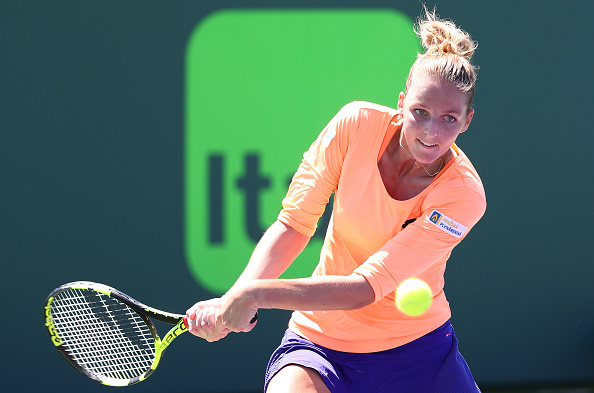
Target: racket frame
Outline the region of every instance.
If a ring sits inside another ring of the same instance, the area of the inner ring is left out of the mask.
[[[54,290],[48,295],[44,309],[45,325],[53,344],[72,366],[87,377],[108,386],[127,386],[142,381],[152,374],[157,367],[164,351],[176,337],[188,330],[188,326],[184,315],[170,313],[150,307],[116,289],[103,284],[86,281],[77,281],[62,285]],[[155,357],[149,369],[139,376],[128,379],[119,379],[95,374],[80,366],[67,351],[62,342],[54,325],[51,313],[51,304],[59,293],[72,289],[92,290],[120,301],[136,312],[141,319],[145,322],[153,337],[155,349]],[[166,323],[174,325],[161,339],[158,335],[157,330],[150,318]]]

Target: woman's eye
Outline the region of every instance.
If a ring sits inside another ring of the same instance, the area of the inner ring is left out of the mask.
[[[448,115],[445,118],[446,121],[450,123],[455,122],[456,120],[456,118],[452,116]]]
[[[425,115],[426,113],[426,111],[422,109],[415,109],[414,112],[419,115]]]

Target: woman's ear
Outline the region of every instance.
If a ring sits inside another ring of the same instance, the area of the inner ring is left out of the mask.
[[[398,105],[397,109],[399,110],[402,110],[404,102],[405,97],[405,93],[400,91],[398,101]]]
[[[474,114],[474,109],[470,109],[468,113],[467,118],[465,124],[460,133],[465,132],[468,128],[473,118]]]

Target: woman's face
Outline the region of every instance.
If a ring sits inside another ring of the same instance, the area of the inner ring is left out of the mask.
[[[467,129],[474,114],[474,109],[468,109],[466,93],[458,89],[451,83],[434,78],[415,75],[407,93],[400,92],[398,106],[403,116],[402,135],[402,143],[412,155],[416,161],[422,164],[429,164],[438,160],[447,152],[459,134]]]

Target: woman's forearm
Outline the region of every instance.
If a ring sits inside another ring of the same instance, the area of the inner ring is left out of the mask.
[[[237,332],[251,330],[254,325],[249,322],[259,308],[266,308],[307,311],[324,310],[351,310],[360,308],[370,304],[374,301],[374,293],[372,288],[363,276],[355,274],[348,276],[325,276],[296,279],[266,279],[246,280],[238,283],[224,296],[222,305],[217,314],[217,328],[222,331],[226,329]]]
[[[217,332],[230,331],[250,331],[254,325],[250,323],[257,310],[261,308],[310,311],[319,310],[351,310],[361,308],[374,302],[375,296],[371,286],[364,277],[357,274],[346,276],[333,275],[295,279],[277,279],[307,245],[309,238],[277,220],[269,229],[258,244],[247,267],[235,284],[223,297],[213,320],[215,328],[209,329]],[[188,315],[192,315],[193,308]],[[198,332],[198,328],[193,329]]]
[[[269,279],[278,278],[291,264],[303,250],[309,241],[309,237],[298,232],[280,221],[276,221],[266,232],[258,243],[253,253],[247,266],[237,281],[237,283],[255,279]]]
[[[265,308],[308,311],[321,310],[349,310],[361,308],[372,303],[375,297],[372,288],[365,278],[357,274],[353,274],[349,276],[326,276],[297,279],[255,280],[243,283],[229,292],[228,296],[235,297],[235,301],[248,302],[255,308]]]

